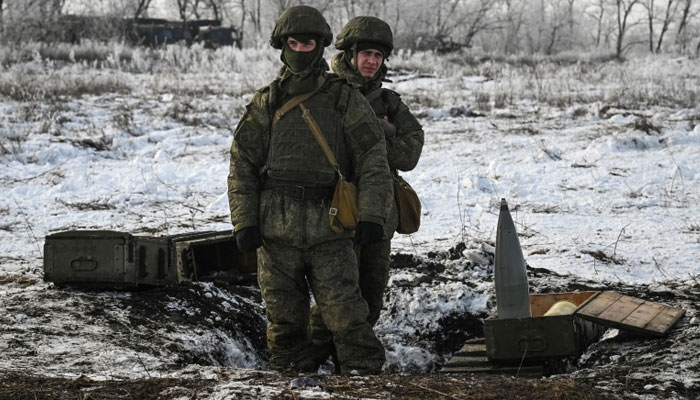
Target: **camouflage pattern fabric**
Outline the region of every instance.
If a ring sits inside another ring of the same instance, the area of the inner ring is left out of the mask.
[[[382,345],[367,322],[368,307],[360,295],[357,285],[358,270],[350,238],[329,241],[304,249],[288,245],[282,241],[266,239],[263,247],[258,250],[258,279],[266,305],[268,321],[267,340],[271,356],[269,365],[276,370],[314,371],[315,364],[307,329],[309,314],[309,284],[314,294],[317,306],[330,332],[339,357],[342,361],[342,373],[347,374],[354,370],[363,374],[380,372],[385,359]]]
[[[408,171],[413,169],[417,164],[421,154],[424,141],[424,134],[421,125],[402,100],[399,94],[391,90],[382,88],[380,95],[371,100],[370,105],[378,119],[385,119],[396,128],[393,132],[385,131],[386,150],[390,169],[394,171]],[[350,64],[345,53],[338,53],[332,58],[331,67],[334,72],[354,85],[360,85],[360,92],[366,95],[381,87],[381,82],[386,72],[386,67],[382,66],[382,70],[373,78],[368,80],[359,75]],[[398,214],[393,201],[389,203],[388,220],[389,224],[384,228],[388,238],[392,238],[396,226],[391,223],[398,224]]]
[[[384,350],[367,321],[367,306],[360,294],[357,275],[357,264],[351,242],[352,232],[334,233],[329,224],[329,199],[298,199],[268,188],[270,183],[319,188],[332,188],[335,184],[334,175],[318,144],[302,120],[298,107],[287,113],[273,127],[272,122],[273,113],[286,98],[276,82],[257,92],[235,131],[231,151],[228,190],[231,219],[236,231],[251,226],[260,226],[264,246],[258,250],[258,264],[260,285],[266,304],[269,322],[268,339],[272,368],[283,371],[305,371],[314,366],[310,363],[308,330],[309,300],[308,283],[331,332],[346,374],[355,369],[362,373],[378,373],[384,361]],[[343,80],[327,74],[325,84],[306,104],[329,141],[334,146],[341,168],[358,186],[360,220],[385,224],[387,196],[393,196],[384,136],[366,100]],[[266,181],[262,180],[261,171],[265,171]]]
[[[382,89],[381,95],[373,99],[370,104],[378,119],[386,119],[396,128],[390,133],[385,131],[388,161],[392,170],[408,171],[416,166],[422,150],[424,135],[421,125],[402,101],[397,93],[387,89]],[[390,240],[398,224],[398,212],[393,198],[388,205],[388,221],[384,226],[387,239],[355,250],[359,261],[360,286],[363,298],[367,301],[369,310],[368,321],[373,327],[378,320],[383,304],[383,294],[388,281],[391,245]],[[381,80],[386,72],[386,67],[372,79],[367,80],[354,70],[346,59],[346,53],[339,53],[332,60],[331,68],[341,77],[356,85],[361,84],[361,92],[367,94],[381,86]],[[331,335],[325,326],[318,308],[313,307],[309,331],[319,360],[325,360],[332,351]]]
[[[276,82],[257,92],[235,131],[232,145],[228,181],[228,192],[231,217],[235,231],[258,224],[265,238],[265,220],[260,213],[279,206],[272,204],[261,204],[262,180],[259,173],[267,168],[269,160],[270,175],[291,185],[308,185],[334,187],[335,181],[325,181],[330,166],[313,136],[301,118],[301,112],[298,107],[284,115],[277,124],[290,129],[272,128],[275,134],[290,136],[271,140],[272,116],[279,103],[280,92]],[[327,113],[322,114],[308,106],[310,99],[305,102],[319,125],[323,128],[327,139],[332,139],[341,151],[336,155],[347,178],[353,181],[358,187],[359,220],[385,224],[388,211],[385,206],[393,192],[387,160],[385,139],[369,105],[359,92],[349,87],[345,81],[328,74],[326,83],[312,99],[318,96],[333,105],[335,109],[323,108]],[[297,245],[314,245],[314,240],[329,240],[337,236],[327,237],[324,231],[315,239],[303,234],[298,226],[285,227],[285,233],[278,233],[276,238],[293,241]],[[290,152],[283,149],[285,143],[307,153]],[[270,156],[269,150],[281,151]],[[273,143],[278,140],[282,142],[278,146]],[[271,150],[271,141],[276,148]]]

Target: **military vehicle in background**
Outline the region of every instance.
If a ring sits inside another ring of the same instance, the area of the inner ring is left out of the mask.
[[[205,48],[212,49],[216,49],[223,46],[235,46],[240,49],[241,47],[241,39],[237,30],[232,27],[210,26],[204,29],[200,29],[198,34],[195,38],[195,42],[202,43]]]
[[[407,38],[405,38],[401,44],[415,50],[426,51],[434,51],[440,54],[445,54],[455,52],[461,49],[469,48],[470,46],[466,44],[457,42],[451,37],[447,35],[439,34],[423,33],[419,32],[417,33],[413,33]]]
[[[222,22],[221,20],[215,19],[201,19],[195,20],[187,21],[187,25],[195,38],[198,35],[202,29],[207,29],[213,27],[220,27]]]
[[[234,27],[223,27],[221,20],[210,19],[194,20],[185,22],[151,18],[140,18],[128,21],[127,38],[131,44],[157,47],[175,43],[181,43],[188,45],[195,43],[202,43],[205,48],[215,49],[224,46],[232,46],[241,47],[240,35]]]
[[[191,30],[187,24],[179,21],[170,21],[162,19],[148,18],[138,18],[136,19],[127,20],[126,38],[131,44],[153,47],[157,47],[177,43],[183,43],[189,46],[193,41],[194,37]]]
[[[195,43],[202,43],[205,48],[215,49],[224,46],[235,46],[241,49],[241,36],[238,30],[232,26],[222,26],[222,20],[206,19],[187,21],[178,21],[159,18],[122,18],[111,16],[80,15],[66,14],[50,19],[45,19],[28,17],[16,20],[14,24],[7,24],[3,30],[3,38],[9,42],[39,41],[45,43],[55,43],[60,42],[78,44],[84,40],[103,42],[123,40],[134,45],[157,47],[177,43],[189,46]]]

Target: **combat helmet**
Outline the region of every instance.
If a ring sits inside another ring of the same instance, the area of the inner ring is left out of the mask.
[[[280,15],[272,32],[270,40],[270,45],[276,49],[282,49],[286,37],[296,34],[311,34],[320,37],[324,42],[323,46],[326,47],[332,42],[332,33],[329,25],[321,13],[315,8],[308,6],[295,6],[287,9]]]
[[[384,57],[388,57],[393,49],[393,36],[391,28],[387,23],[378,18],[370,16],[359,16],[348,21],[338,34],[335,43],[336,50],[350,50],[355,44],[363,42],[378,43],[385,51]]]

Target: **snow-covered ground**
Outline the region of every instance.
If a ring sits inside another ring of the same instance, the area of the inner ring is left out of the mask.
[[[428,372],[442,364],[455,345],[437,344],[449,320],[478,319],[492,311],[491,258],[500,198],[508,200],[528,265],[598,285],[697,288],[700,271],[700,108],[681,99],[658,98],[670,81],[685,89],[668,94],[700,99],[696,59],[635,59],[624,63],[532,67],[486,61],[480,66],[462,65],[447,57],[399,53],[394,63],[400,71],[387,86],[399,92],[425,126],[425,147],[417,168],[403,175],[422,197],[423,215],[420,232],[394,240],[394,251],[418,257],[411,267],[392,269],[390,299],[376,330],[387,347],[387,371]],[[34,373],[126,377],[175,373],[190,363],[241,368],[266,368],[264,351],[244,335],[237,336],[227,321],[216,320],[229,313],[257,311],[250,334],[258,337],[264,324],[259,303],[245,305],[251,296],[207,284],[194,284],[189,292],[235,306],[207,310],[195,296],[164,290],[155,312],[180,315],[166,326],[147,312],[137,318],[134,303],[149,296],[140,293],[73,293],[42,282],[43,237],[67,229],[112,229],[145,235],[229,229],[226,177],[232,132],[252,92],[276,73],[275,53],[262,50],[208,52],[196,50],[168,50],[152,59],[135,50],[129,62],[80,63],[54,63],[34,54],[28,61],[0,67],[0,181],[3,193],[0,199],[0,369],[27,369]],[[476,330],[455,324],[459,339],[474,335]],[[697,370],[683,381],[696,391],[700,381]],[[123,342],[152,340],[148,330],[159,333],[152,347]]]

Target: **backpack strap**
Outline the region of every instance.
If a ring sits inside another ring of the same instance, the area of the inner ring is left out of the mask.
[[[277,123],[282,117],[284,115],[295,107],[311,97],[322,87],[325,82],[325,79],[322,74],[318,79],[318,83],[317,87],[313,91],[294,96],[275,111],[272,123],[273,124]]]

